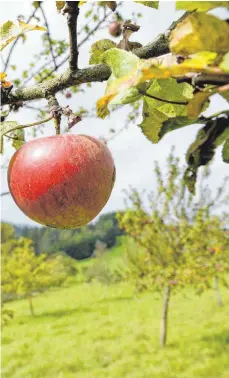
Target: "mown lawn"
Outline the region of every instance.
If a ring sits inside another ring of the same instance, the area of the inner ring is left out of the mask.
[[[98,284],[80,284],[48,292],[34,299],[36,317],[32,318],[29,314],[27,300],[22,300],[9,303],[6,307],[15,310],[15,319],[2,329],[2,378],[159,378],[229,378],[229,301],[228,290],[224,289],[223,294],[224,306],[220,309],[216,303],[214,292],[210,291],[199,297],[189,292],[177,295],[171,300],[168,346],[164,349],[159,348],[158,337],[160,323],[161,303],[160,297],[150,293],[145,293],[137,299],[133,297],[133,290],[126,284],[113,285],[107,288]]]

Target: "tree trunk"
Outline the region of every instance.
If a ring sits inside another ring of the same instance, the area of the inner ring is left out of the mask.
[[[162,317],[161,322],[161,326],[160,343],[161,347],[164,347],[166,343],[167,337],[168,318],[168,314],[170,295],[170,288],[169,286],[165,286],[164,291],[163,300]]]
[[[34,308],[32,298],[32,296],[29,296],[28,298],[29,304],[30,312],[32,316],[35,316]]]
[[[223,305],[223,304],[220,291],[219,281],[217,277],[214,278],[215,284],[215,290],[217,302],[219,307],[222,307]]]

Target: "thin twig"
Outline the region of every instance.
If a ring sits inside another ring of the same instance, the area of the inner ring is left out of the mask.
[[[1,196],[9,195],[11,193],[9,192],[3,192],[2,191]]]
[[[6,71],[7,68],[12,54],[15,46],[16,46],[16,45],[18,41],[21,37],[21,35],[19,35],[15,40],[11,46],[11,47],[8,54],[4,67],[4,71]],[[35,8],[35,9],[32,14],[27,20],[26,23],[29,23],[31,20],[35,15],[38,9],[39,8]]]
[[[49,43],[50,49],[51,54],[55,69],[57,69],[57,65],[54,53],[53,48],[52,42],[51,35],[48,22],[45,12],[43,8],[42,3],[40,3],[40,9],[42,13],[45,25],[47,31],[47,35]]]
[[[79,13],[79,2],[77,1],[68,1],[66,2],[67,8],[65,12],[68,12],[67,21],[69,33],[69,42],[70,46],[69,63],[70,70],[73,71],[77,70],[78,66],[78,56],[77,35],[77,21]]]
[[[17,130],[22,129],[29,127],[40,125],[40,124],[45,123],[49,121],[54,117],[52,116],[51,116],[47,118],[30,124],[20,125],[18,125],[8,131],[7,133],[4,134],[2,134],[7,136],[8,132],[10,132]]]

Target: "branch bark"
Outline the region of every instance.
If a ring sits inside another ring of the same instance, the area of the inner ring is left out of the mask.
[[[45,82],[26,87],[20,88],[14,91],[12,91],[8,98],[3,100],[1,105],[8,104],[12,104],[19,101],[29,101],[37,99],[46,98],[53,95],[62,90],[72,86],[90,82],[101,82],[107,80],[112,72],[106,64],[101,64],[82,69],[76,70],[77,64],[78,51],[76,45],[76,26],[77,12],[75,13],[70,13],[72,18],[74,14],[74,19],[70,23],[70,36],[71,40],[70,59],[70,67],[62,74],[57,75],[56,77]],[[168,53],[169,49],[169,41],[168,39],[170,31],[174,29],[176,25],[186,17],[190,13],[186,12],[183,16],[173,23],[165,33],[158,36],[152,43],[138,49],[131,51],[137,56],[145,59],[159,56]],[[229,75],[222,75],[226,77],[226,83],[227,85]],[[68,2],[73,8],[73,2]],[[218,75],[216,80],[221,80]],[[225,80],[224,82],[220,84],[225,84]],[[73,30],[73,25],[74,27],[74,33]],[[81,44],[85,41],[83,40]]]
[[[65,8],[65,12],[68,13],[67,20],[67,21],[69,32],[70,53],[69,58],[69,67],[71,71],[74,71],[78,69],[78,56],[77,35],[77,21],[79,13],[79,2],[77,1],[67,1],[66,3],[67,7]]]
[[[193,75],[188,75],[177,78],[176,79],[178,83],[186,82],[193,85],[201,85],[205,84],[214,85],[220,85],[229,84],[229,74],[222,75],[210,74],[191,74]]]

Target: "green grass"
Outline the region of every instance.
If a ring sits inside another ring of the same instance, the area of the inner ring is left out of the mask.
[[[37,317],[32,318],[29,314],[28,304],[26,300],[20,300],[8,303],[6,307],[14,309],[16,318],[3,328],[2,337],[2,378],[155,378],[229,378],[229,305],[228,290],[223,290],[224,307],[219,308],[216,303],[214,292],[210,291],[199,297],[190,292],[172,297],[169,318],[169,334],[168,345],[163,350],[159,346],[158,339],[161,308],[161,298],[151,293],[145,293],[137,299],[133,297],[133,290],[127,284],[123,284],[107,287],[96,284],[89,285],[84,283],[48,292],[35,298],[34,303]]]

